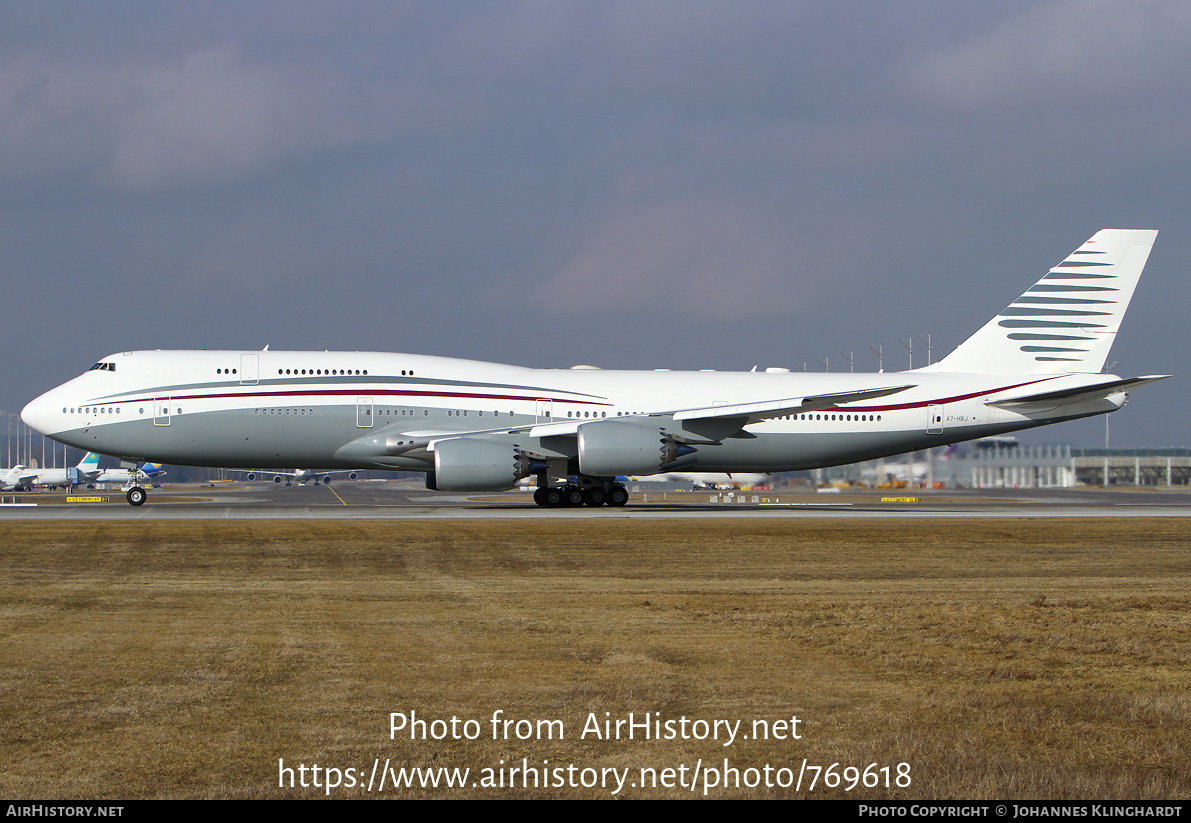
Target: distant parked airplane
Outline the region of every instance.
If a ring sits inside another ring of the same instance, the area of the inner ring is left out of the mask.
[[[89,482],[89,478],[98,472],[98,454],[87,453],[75,467],[41,469],[18,466],[6,471],[0,470],[3,474],[3,490],[28,490],[38,486],[55,487]]]
[[[750,473],[746,472],[724,473],[678,472],[667,472],[652,476],[647,476],[642,479],[691,483],[696,489],[709,488],[731,488],[750,487],[769,484],[773,479],[769,473]]]
[[[343,471],[321,472],[309,469],[302,469],[293,472],[277,471],[279,472],[231,470],[240,473],[245,473],[247,480],[251,481],[268,478],[277,484],[291,485],[292,481],[297,481],[301,486],[310,481],[314,481],[314,485],[319,485],[320,479],[325,484],[331,484],[334,474],[346,474],[349,480],[356,480],[359,474],[354,471]]]
[[[167,475],[162,469],[162,464],[149,462],[137,469],[121,468],[112,468],[100,470],[98,474],[90,480],[94,483],[112,483],[129,484],[142,479],[154,479]]]

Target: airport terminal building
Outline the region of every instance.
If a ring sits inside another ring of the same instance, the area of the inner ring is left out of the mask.
[[[1137,449],[1074,448],[1066,446],[1018,446],[1013,448],[974,449],[966,458],[958,461],[953,474],[957,483],[976,488],[1001,488],[1070,487],[1084,485],[1160,486],[1164,487],[1185,486],[1191,483],[1191,448]],[[968,483],[962,482],[965,474],[969,476]]]
[[[902,481],[918,486],[956,488],[1067,488],[1088,485],[1171,487],[1191,485],[1191,448],[1179,447],[1131,449],[1079,448],[1062,445],[1021,445],[1011,436],[978,441],[962,449],[941,449],[821,471],[819,482],[844,481],[873,485]]]

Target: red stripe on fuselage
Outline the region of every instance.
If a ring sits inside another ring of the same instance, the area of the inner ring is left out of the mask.
[[[879,406],[867,406],[847,405],[848,411],[886,411],[922,408],[932,405],[939,405],[966,400],[985,395],[993,394],[1054,379],[1066,375],[1056,375],[1051,377],[1044,378],[992,389],[986,389],[965,394],[910,403]],[[832,409],[844,408],[841,406],[833,406]]]
[[[182,394],[169,396],[172,401],[231,398],[246,399],[281,397],[340,396],[430,397],[527,401],[546,400],[552,402],[612,407],[614,403],[571,399],[545,398],[536,395],[526,396],[452,392],[381,390],[308,390],[203,394],[194,395]],[[1052,380],[1066,375],[1055,375],[1048,377],[990,389],[984,389],[964,394],[900,404],[878,405],[856,405],[848,404],[826,407],[827,411],[843,409],[861,412],[877,412],[912,409],[957,402]],[[93,401],[84,405],[111,405],[153,402],[160,397],[147,397],[141,399],[102,401]]]
[[[302,390],[290,391],[168,395],[171,400],[212,399],[232,398],[245,399],[280,397],[341,396],[358,396],[429,397],[529,401],[546,400],[553,402],[587,405],[612,406],[612,403],[585,400],[546,398],[538,395],[522,396],[475,393],[359,389],[361,390]],[[82,405],[110,405],[151,402],[167,395],[160,395],[137,399],[102,401],[93,401]]]

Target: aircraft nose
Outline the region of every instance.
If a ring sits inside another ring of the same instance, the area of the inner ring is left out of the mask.
[[[21,412],[20,416],[22,421],[31,428],[41,434],[48,434],[50,430],[47,400],[47,395],[42,395],[26,405]]]

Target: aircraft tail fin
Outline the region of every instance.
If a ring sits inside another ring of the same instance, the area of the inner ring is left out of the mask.
[[[81,472],[94,472],[98,470],[99,455],[92,452],[87,452],[77,465],[76,468]]]
[[[926,369],[932,371],[990,374],[1034,374],[1099,373],[1103,368],[1158,231],[1103,229],[1093,236],[946,357]]]

